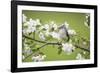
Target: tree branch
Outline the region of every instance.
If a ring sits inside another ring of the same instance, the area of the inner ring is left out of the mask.
[[[85,51],[90,52],[90,50],[77,45],[73,45],[77,48],[81,48],[80,49]]]
[[[46,46],[47,45],[49,44],[47,43],[41,46],[34,50],[37,51],[42,48]],[[23,61],[25,60],[35,52],[31,53],[30,55],[26,56],[24,60]]]
[[[46,43],[46,45],[63,45],[60,43],[56,42],[52,42],[40,41],[30,37],[24,35],[22,36],[28,39],[33,40],[40,43]],[[90,50],[83,47],[79,46],[75,44],[73,45],[77,48],[81,48],[80,49],[85,51],[90,52]],[[42,47],[42,46],[41,45],[41,47]]]
[[[24,35],[22,36],[28,39],[33,40],[40,43],[45,43],[45,44],[37,48],[36,51],[37,51],[42,48],[46,46],[47,45],[63,45],[60,43],[56,43],[52,42],[51,44],[51,42],[41,41],[35,39]],[[85,51],[90,52],[90,50],[82,47],[75,44],[73,45],[77,48],[81,48],[80,49]],[[23,61],[25,60],[35,52],[31,53],[30,55],[26,56],[24,60]]]
[[[33,40],[40,43],[46,43],[52,45],[62,45],[59,43],[52,42],[40,41],[35,39],[24,35],[22,36],[28,39]]]

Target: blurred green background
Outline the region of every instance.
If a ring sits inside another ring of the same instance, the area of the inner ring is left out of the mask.
[[[85,15],[86,17],[86,13],[82,13],[68,12],[53,12],[49,11],[51,12],[45,11],[35,11],[27,10],[23,10],[22,13],[26,15],[28,18],[28,19],[32,18],[33,19],[40,19],[42,24],[51,23],[49,22],[53,21],[57,24],[60,25],[64,23],[65,21],[70,25],[68,26],[75,30],[78,35],[80,35],[76,38],[80,38],[79,36],[81,36],[88,40],[90,39],[90,29],[88,28],[84,25],[84,21],[86,20]],[[84,51],[78,48],[72,53],[73,54],[68,55],[64,52],[62,52],[59,56],[57,47],[49,45],[49,46],[42,47],[44,48],[39,50],[44,53],[47,57],[46,56],[45,61],[50,61],[65,60],[75,60],[76,58],[77,53],[83,52]],[[27,58],[24,62],[32,62],[32,56],[31,56]],[[87,51],[86,55],[87,54],[88,56],[87,57],[88,60],[90,58],[90,54],[89,56]],[[36,48],[31,48],[34,49]]]

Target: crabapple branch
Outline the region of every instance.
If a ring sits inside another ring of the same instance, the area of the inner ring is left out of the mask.
[[[40,43],[46,43],[44,45],[36,49],[39,49],[47,45],[63,45],[60,43],[56,42],[52,42],[40,41],[33,38],[29,37],[25,35],[22,36],[28,39],[33,40]],[[79,46],[75,44],[73,45],[77,48],[81,48],[80,49],[85,51],[90,52],[90,50],[83,47]]]
[[[89,50],[77,45],[73,45],[77,48],[81,48],[79,49],[89,52],[91,51]]]
[[[52,45],[62,45],[60,43],[48,42],[36,40],[36,39],[23,35],[23,37],[27,38],[28,39],[33,40],[40,43],[46,43]]]
[[[47,45],[49,44],[47,43],[37,48],[35,51],[37,51],[42,48],[46,46]],[[30,55],[26,56],[24,60],[23,61],[25,60],[35,52],[31,53]]]

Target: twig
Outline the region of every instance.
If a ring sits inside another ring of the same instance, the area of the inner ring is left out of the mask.
[[[24,61],[30,56],[34,53],[29,54],[31,55],[26,56],[23,60]]]
[[[22,36],[28,39],[33,40],[40,43],[46,43],[52,45],[62,45],[59,43],[52,42],[40,41],[35,39],[24,35]]]
[[[63,45],[60,43],[55,42],[54,44],[54,42],[50,43],[52,42],[40,41],[30,37],[28,37],[24,35],[22,36],[28,39],[33,40],[40,43],[46,43],[47,46],[47,44],[50,45]],[[81,49],[82,50],[89,52],[91,51],[87,49],[82,47],[75,44],[74,46]]]
[[[40,41],[30,37],[28,37],[24,35],[22,36],[28,39],[33,40],[40,43],[45,43],[45,44],[37,48],[36,51],[37,51],[42,48],[46,46],[47,45],[61,45],[61,43],[53,43],[44,41]],[[81,48],[79,49],[89,52],[91,51],[88,49],[86,49],[82,47],[75,44],[74,46],[77,48]],[[30,55],[26,56],[24,60],[23,61],[25,60],[35,52],[31,53]]]
[[[73,45],[77,48],[81,48],[79,49],[89,52],[91,51],[88,49],[86,49],[77,45]]]
[[[47,43],[43,45],[36,49],[38,50],[46,46],[47,45],[49,44]]]
[[[33,37],[35,40],[35,30],[33,33]]]
[[[37,51],[42,48],[46,46],[47,45],[49,44],[47,43],[37,48],[35,51]],[[24,60],[23,61],[25,60],[35,52],[31,53],[30,55],[26,56]]]

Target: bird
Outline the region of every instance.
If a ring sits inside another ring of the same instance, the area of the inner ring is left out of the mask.
[[[66,40],[69,41],[70,37],[68,33],[68,30],[64,24],[58,27],[59,31],[58,31],[60,35],[60,38],[67,38],[65,37],[69,38]]]

